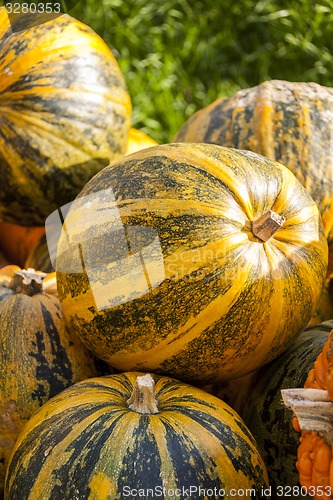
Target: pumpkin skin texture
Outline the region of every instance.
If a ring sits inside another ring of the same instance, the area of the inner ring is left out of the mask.
[[[45,233],[45,226],[27,227],[9,223],[3,222],[0,225],[0,247],[5,256],[9,259],[10,263],[14,264],[20,267],[24,267],[25,262],[29,253],[39,240]],[[36,266],[35,269],[43,270]],[[28,267],[34,267],[33,265]]]
[[[18,439],[8,470],[6,482],[6,496],[12,500],[24,497],[28,500],[58,498],[60,494],[67,498],[85,498],[114,499],[135,498],[126,493],[126,489],[140,491],[165,487],[166,491],[192,487],[226,489],[252,488],[258,491],[256,498],[267,498],[258,494],[268,484],[265,467],[257,451],[254,440],[236,413],[219,399],[182,382],[165,377],[154,376],[158,414],[141,414],[129,408],[127,401],[131,396],[136,377],[144,374],[131,372],[87,380],[74,385],[49,401],[33,416]],[[159,494],[162,499],[173,498],[167,494]],[[180,499],[189,498],[188,493],[181,493]],[[216,499],[223,496],[216,494],[209,497]]]
[[[159,144],[157,142],[142,131],[131,127],[129,131],[127,144],[126,148],[125,155],[128,155],[149,147],[153,147]]]
[[[287,168],[250,152],[243,152],[208,144],[169,144],[146,149],[129,156],[103,170],[87,183],[65,217],[65,225],[59,240],[56,267],[59,298],[69,326],[96,355],[120,371],[142,370],[169,375],[185,381],[208,383],[244,375],[279,355],[306,325],[315,309],[323,286],[327,263],[327,245],[317,207],[304,188]],[[252,234],[252,222],[270,209],[286,218],[284,225],[266,243]]]
[[[253,151],[280,162],[289,168],[306,188],[319,207],[323,219],[326,236],[333,241],[333,158],[331,152],[331,146],[333,138],[333,89],[314,83],[293,82],[273,80],[264,82],[257,86],[239,91],[230,97],[218,99],[205,108],[197,112],[183,125],[174,138],[174,142],[204,142]]]
[[[322,350],[333,327],[333,319],[307,328],[302,332],[288,350],[272,362],[252,374],[251,380],[244,391],[239,387],[238,396],[232,401],[226,400],[241,417],[255,438],[262,457],[266,465],[270,484],[272,488],[272,499],[278,498],[278,486],[299,485],[299,476],[295,465],[297,457],[297,451],[299,443],[299,437],[292,424],[292,411],[284,406],[281,397],[281,390],[303,386],[318,355]],[[212,393],[224,398],[225,389],[216,387]],[[241,385],[235,380],[230,382],[230,386],[235,385]]]
[[[56,17],[40,24],[21,21],[20,30],[11,28],[4,6],[0,11],[0,90],[2,101],[0,112],[0,170],[3,186],[0,195],[0,220],[27,226],[43,225],[47,216],[61,205],[72,201],[87,181],[98,171],[124,154],[130,125],[131,104],[120,69],[111,51],[104,42],[92,29],[66,14]]]
[[[37,409],[51,397],[76,382],[98,374],[93,357],[77,337],[68,332],[58,300],[54,273],[49,274],[42,279],[42,291],[36,291],[29,285],[30,295],[13,287],[12,281],[16,271],[22,272],[21,268],[9,265],[0,270],[0,430],[0,496],[3,488],[5,471],[8,464],[9,456],[19,433],[26,422]]]

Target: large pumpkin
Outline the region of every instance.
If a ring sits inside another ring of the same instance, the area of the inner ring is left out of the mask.
[[[183,141],[215,143],[224,146],[254,151],[271,159],[279,161],[288,167],[306,188],[319,207],[323,217],[326,236],[333,241],[333,159],[332,152],[333,130],[333,89],[314,83],[293,82],[272,80],[251,88],[242,90],[227,98],[220,98],[196,113],[183,125],[176,135],[175,142]]]
[[[194,382],[232,378],[250,372],[279,355],[307,323],[315,309],[322,290],[327,264],[327,245],[317,207],[304,188],[287,168],[253,153],[204,144],[172,144],[149,148],[133,154],[106,168],[89,181],[69,210],[59,242],[56,266],[59,298],[69,325],[96,354],[119,370],[147,370]]]
[[[249,383],[235,381],[230,381],[229,388],[217,387],[211,388],[211,392],[224,399],[234,384],[234,401],[226,400],[241,417],[254,436],[261,454],[266,465],[272,490],[272,499],[281,496],[285,486],[294,486],[299,485],[299,476],[296,467],[297,452],[299,437],[292,425],[292,411],[284,406],[281,396],[281,390],[303,386],[318,355],[322,350],[333,327],[333,320],[309,327],[301,333],[289,349],[275,360],[258,370],[252,375]],[[298,498],[295,492],[293,497]]]
[[[86,380],[74,385],[45,404],[28,423],[18,439],[8,470],[6,485],[7,498],[13,500],[25,498],[32,500],[60,498],[119,499],[142,497],[147,498],[226,498],[230,494],[236,497],[251,489],[254,498],[269,498],[267,484],[267,473],[253,438],[242,421],[234,411],[219,399],[200,390],[173,379],[132,372]]]
[[[65,325],[64,317],[59,304],[55,281],[55,273],[46,274],[30,270],[23,270],[16,266],[7,266],[0,270],[0,498],[3,486],[5,471],[12,448],[22,427],[37,409],[50,398],[74,383],[91,376],[98,374],[93,357],[75,335],[71,335]]]
[[[0,90],[2,98],[0,112],[0,173],[1,179],[0,202],[0,220],[26,225],[43,225],[47,216],[58,207],[73,200],[85,183],[99,170],[124,154],[130,125],[131,104],[120,69],[111,51],[103,41],[92,29],[67,15],[48,18],[46,22],[37,23],[37,16],[19,18],[19,26],[11,26],[5,8],[0,9]]]

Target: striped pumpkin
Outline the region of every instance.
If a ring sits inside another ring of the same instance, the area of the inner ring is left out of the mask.
[[[43,225],[47,216],[61,205],[72,201],[87,181],[99,170],[124,154],[130,125],[131,104],[120,69],[110,50],[99,36],[88,27],[68,15],[52,17],[45,22],[37,23],[37,17],[33,15],[33,23],[28,23],[29,15],[19,20],[20,24],[15,30],[10,24],[6,11],[3,6],[0,10],[0,172],[2,183],[0,194],[0,220],[25,225]]]
[[[23,426],[35,411],[51,397],[78,381],[97,374],[93,357],[76,337],[70,334],[65,325],[64,318],[56,294],[55,273],[46,274],[29,270],[23,270],[17,266],[6,266],[0,270],[0,498],[3,486],[5,472],[9,457],[17,437]]]
[[[264,82],[257,86],[239,91],[230,97],[218,99],[205,108],[194,114],[182,127],[175,136],[175,142],[185,141],[214,143],[224,146],[250,150],[282,163],[288,167],[306,188],[319,207],[323,218],[326,235],[333,244],[333,157],[332,152],[333,130],[333,89],[314,83],[293,82],[273,80]]]
[[[168,377],[152,376],[131,372],[87,380],[74,385],[45,404],[30,420],[18,439],[8,470],[6,482],[7,499],[46,500],[53,498],[121,499],[141,497],[167,499],[177,497],[182,499],[189,498],[189,488],[193,498],[203,498],[205,489],[211,499],[224,498],[223,489],[227,494],[248,489],[257,492],[255,498],[269,498],[263,495],[259,496],[267,486],[267,474],[253,438],[235,412],[219,399],[200,390]]]
[[[131,154],[140,150],[157,145],[158,143],[142,131],[131,127],[129,131],[127,144],[126,148],[125,155]]]
[[[292,424],[292,411],[284,406],[281,397],[281,390],[303,386],[316,358],[322,350],[333,327],[333,320],[309,327],[303,331],[289,349],[275,360],[257,371],[251,378],[250,382],[246,386],[246,392],[242,388],[244,381],[239,385],[236,380],[230,382],[230,386],[235,385],[234,391],[235,399],[228,402],[241,417],[255,438],[267,468],[270,483],[273,492],[278,493],[278,487],[299,485],[299,476],[295,465],[297,458],[297,451],[299,443],[299,436],[295,431]],[[210,391],[223,399],[227,389],[215,388]],[[227,393],[231,391],[229,386]]]
[[[71,207],[59,241],[56,267],[59,297],[68,324],[94,353],[119,370],[147,370],[194,382],[212,382],[240,376],[257,368],[280,354],[308,322],[316,307],[323,286],[327,264],[327,245],[317,207],[304,188],[287,168],[253,153],[204,144],[171,144],[149,148],[131,155],[104,169],[87,184]]]

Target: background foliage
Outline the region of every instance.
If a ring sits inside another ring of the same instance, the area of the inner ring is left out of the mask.
[[[254,86],[265,80],[280,79],[295,81],[314,81],[323,85],[333,86],[333,0],[288,0],[260,0],[256,2],[249,0],[162,0],[80,0],[70,14],[92,27],[108,44],[116,56],[126,81],[133,105],[133,126],[140,128],[160,143],[169,142],[176,132],[190,115],[219,97],[230,95],[240,89]]]

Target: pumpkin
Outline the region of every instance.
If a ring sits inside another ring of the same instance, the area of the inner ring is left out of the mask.
[[[135,128],[131,127],[129,131],[127,144],[126,148],[125,155],[131,154],[140,150],[157,145],[159,144],[149,136],[142,131]]]
[[[171,378],[140,373],[130,372],[121,374],[90,379],[76,384],[50,400],[32,417],[19,437],[9,465],[6,483],[6,495],[12,500],[24,497],[30,500],[58,498],[77,498],[120,499],[140,497],[163,498],[189,498],[189,490],[194,498],[223,498],[235,492],[250,490],[259,498],[270,498],[262,493],[267,489],[267,474],[254,440],[242,421],[234,411],[220,400],[198,389]]]
[[[169,375],[186,381],[207,383],[242,376],[278,356],[307,324],[316,307],[323,287],[327,264],[327,245],[318,208],[304,188],[287,168],[253,153],[206,144],[170,144],[149,148],[128,156],[104,169],[88,182],[68,211],[57,248],[56,268],[59,297],[68,325],[96,355],[120,371],[142,370]]]
[[[46,236],[44,233],[36,244],[31,250],[26,258],[24,268],[34,268],[39,270],[43,272],[49,273],[54,272],[54,269],[50,257]]]
[[[239,91],[227,98],[219,98],[208,106],[196,112],[181,128],[175,136],[175,141],[204,142],[253,151],[280,162],[289,168],[306,188],[319,207],[323,219],[326,236],[333,241],[333,158],[331,152],[331,146],[333,139],[333,89],[314,83],[293,82],[273,80],[264,82],[257,86]]]
[[[292,424],[292,411],[285,407],[281,399],[281,390],[302,386],[318,355],[322,350],[333,327],[333,319],[307,328],[301,333],[287,351],[271,362],[250,375],[245,379],[230,381],[226,387],[220,386],[210,388],[210,392],[225,400],[241,417],[255,438],[260,452],[266,466],[272,491],[276,495],[286,486],[299,486],[299,476],[295,465],[297,457],[298,436]],[[229,398],[233,389],[233,399]]]
[[[39,23],[38,16],[19,16],[17,23],[10,24],[5,7],[1,7],[0,13],[0,85],[2,100],[0,115],[0,172],[3,186],[0,193],[0,220],[27,226],[43,225],[47,216],[61,205],[72,201],[87,181],[112,160],[122,157],[125,151],[130,124],[131,104],[120,69],[111,51],[104,42],[92,29],[68,15],[42,17]]]
[[[331,330],[328,338],[321,351],[312,365],[304,384],[295,384],[292,389],[285,389],[281,391],[285,405],[292,410],[292,422],[294,429],[300,433],[299,445],[297,451],[296,467],[299,473],[299,480],[301,484],[312,496],[316,500],[323,498],[333,498],[333,449],[332,432],[333,396],[333,330]],[[298,388],[304,385],[303,389]]]
[[[3,253],[11,263],[23,268],[29,253],[39,240],[45,233],[45,226],[27,227],[5,222],[0,222],[0,247]]]
[[[4,481],[5,472],[11,450],[22,427],[36,410],[51,397],[78,381],[97,374],[93,357],[76,336],[70,334],[66,326],[57,296],[55,273],[46,274],[33,270],[23,270],[17,266],[10,265],[0,269],[0,438],[0,497]]]

